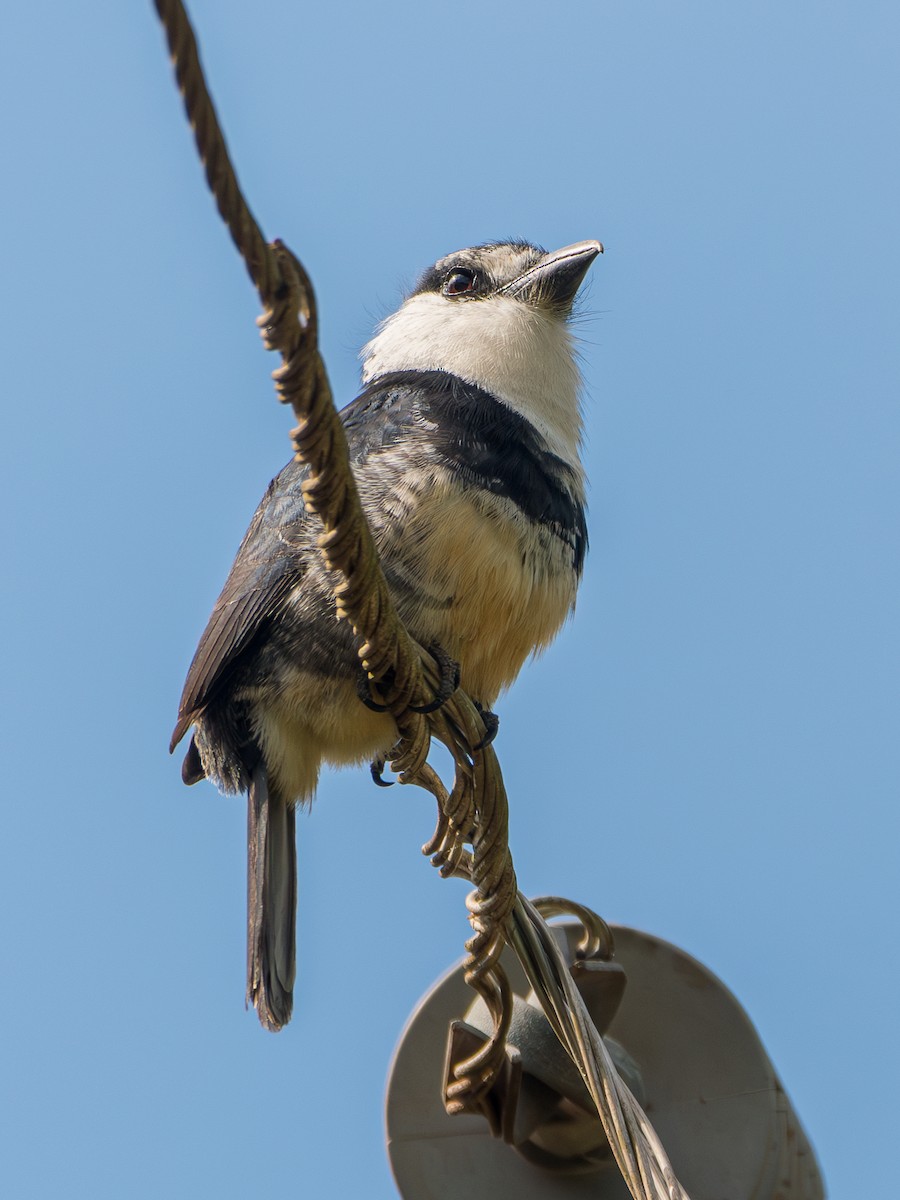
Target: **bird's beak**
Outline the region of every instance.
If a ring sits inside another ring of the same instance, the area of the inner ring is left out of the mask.
[[[599,241],[589,240],[570,245],[546,255],[524,273],[500,290],[504,294],[567,313],[571,310],[572,303],[588,269],[598,254],[603,253],[603,246]]]

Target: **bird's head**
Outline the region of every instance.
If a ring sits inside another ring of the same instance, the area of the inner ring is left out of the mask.
[[[526,242],[491,243],[458,251],[439,259],[422,277],[397,312],[382,323],[373,339],[363,348],[363,381],[367,384],[388,372],[445,370],[481,387],[525,417],[543,434],[552,450],[570,461],[577,461],[581,427],[579,408],[580,377],[568,319],[578,290],[591,263],[603,249],[598,241],[584,241],[550,253]]]

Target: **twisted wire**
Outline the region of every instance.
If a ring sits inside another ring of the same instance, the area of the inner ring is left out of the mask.
[[[662,1145],[644,1111],[614,1067],[605,1044],[589,1016],[583,1000],[543,914],[574,913],[584,924],[585,934],[580,951],[592,947],[600,957],[611,950],[611,932],[590,910],[553,896],[531,902],[519,894],[509,931],[511,943],[550,1023],[579,1070],[590,1093],[620,1171],[635,1200],[691,1200],[679,1182]]]
[[[195,36],[181,0],[153,0],[163,25],[175,74],[210,190],[252,279],[266,304],[275,297],[281,282],[262,233],[242,194],[204,77]]]
[[[317,313],[313,288],[301,263],[281,241],[267,243],[241,192],[202,71],[196,40],[181,0],[153,0],[166,34],[176,78],[211,192],[259,294],[264,311],[258,322],[267,348],[280,352],[283,365],[273,373],[279,400],[292,407],[298,422],[291,434],[296,456],[310,468],[302,490],[307,508],[321,519],[320,549],[334,577],[336,612],[351,623],[374,699],[392,713],[400,737],[389,759],[402,780],[430,790],[439,805],[436,831],[423,849],[443,876],[461,875],[475,886],[466,903],[474,936],[466,942],[465,980],[483,999],[493,1020],[493,1034],[481,1050],[454,1066],[445,1101],[448,1112],[481,1111],[495,1124],[489,1094],[506,1061],[505,1043],[512,1012],[511,990],[498,960],[507,941],[513,946],[554,1030],[585,1078],[620,1169],[635,1200],[687,1200],[648,1120],[618,1075],[545,922],[518,890],[508,843],[508,800],[494,748],[480,748],[485,726],[471,699],[458,689],[434,712],[420,712],[440,691],[443,682],[436,658],[412,639],[396,614],[351,471],[345,432],[334,405],[317,340]],[[456,776],[449,792],[427,760],[432,736],[443,742],[453,756]],[[586,946],[599,947],[603,938],[585,917]]]
[[[168,42],[177,81],[215,203],[259,293],[265,311],[258,321],[267,348],[280,352],[283,362],[273,376],[280,401],[292,407],[298,422],[291,434],[296,456],[310,468],[302,490],[307,508],[321,519],[320,550],[337,578],[334,589],[337,612],[354,627],[360,660],[376,700],[392,713],[400,736],[390,760],[402,782],[419,784],[432,792],[439,804],[438,828],[426,849],[444,874],[451,874],[467,843],[473,845],[471,879],[477,891],[467,904],[474,935],[467,943],[467,977],[494,1017],[494,1033],[486,1049],[456,1068],[460,1104],[481,1107],[505,1056],[505,1038],[511,1013],[508,986],[498,961],[505,940],[503,931],[518,893],[507,842],[508,804],[498,762],[492,749],[474,750],[484,736],[483,722],[470,699],[458,690],[439,710],[427,715],[417,712],[438,694],[442,680],[433,656],[412,640],[396,614],[350,468],[345,432],[336,411],[317,343],[317,316],[313,289],[302,265],[282,242],[267,243],[241,192],[202,72],[196,40],[181,0],[153,0]],[[452,753],[456,767],[454,785],[449,794],[426,761],[432,735],[442,741]]]

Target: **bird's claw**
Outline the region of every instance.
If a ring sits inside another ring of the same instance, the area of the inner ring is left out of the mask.
[[[370,762],[370,772],[373,780],[376,785],[383,788],[387,788],[393,786],[394,781],[384,780],[382,773],[386,764],[386,760],[382,756]]]
[[[427,715],[436,711],[444,705],[458,689],[460,684],[460,665],[453,659],[439,645],[435,644],[428,648],[441,673],[441,681],[433,700],[423,706],[410,705],[411,711],[421,715]]]
[[[428,649],[440,669],[440,682],[433,700],[423,705],[409,705],[410,711],[420,715],[427,715],[436,711],[446,703],[459,687],[460,681],[460,666],[436,643]],[[390,711],[390,706],[382,704],[373,699],[370,688],[370,680],[366,672],[362,671],[357,676],[356,685],[359,698],[363,704],[373,712],[382,713]]]
[[[361,702],[373,712],[384,713],[389,711],[389,706],[381,704],[374,700],[371,694],[369,677],[364,671],[360,671],[356,679],[356,684],[358,696]]]
[[[496,737],[499,730],[500,720],[498,715],[491,711],[486,709],[477,701],[472,701],[482,719],[485,729],[485,734],[481,741],[473,748],[476,752],[484,749],[492,743]]]

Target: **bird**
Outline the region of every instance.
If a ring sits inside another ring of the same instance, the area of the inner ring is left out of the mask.
[[[340,413],[360,497],[397,612],[413,637],[458,663],[458,682],[484,713],[486,731],[496,727],[493,706],[529,657],[547,647],[572,612],[587,550],[579,357],[570,319],[578,289],[603,245],[588,239],[550,253],[527,241],[490,242],[445,255],[430,267],[362,350],[362,392]],[[350,625],[336,616],[331,580],[316,544],[322,523],[305,509],[301,488],[308,469],[293,459],[270,483],[244,538],[188,670],[170,751],[192,730],[181,774],[186,785],[208,777],[223,792],[248,794],[248,931],[246,1003],[254,1005],[263,1028],[278,1031],[291,1019],[296,966],[296,810],[312,801],[322,765],[382,764],[398,734],[391,715],[361,702],[361,669]]]

